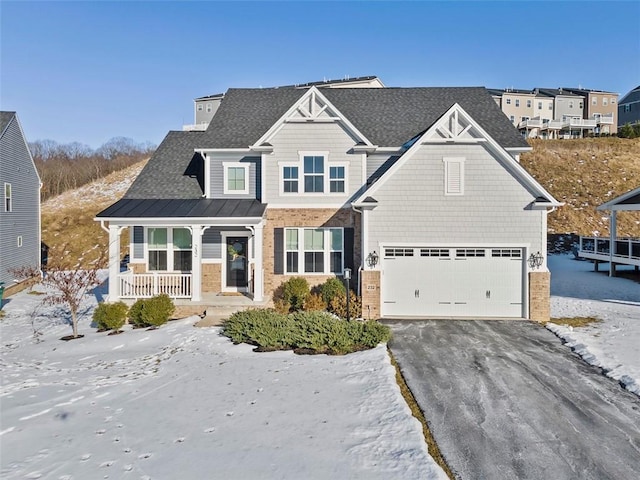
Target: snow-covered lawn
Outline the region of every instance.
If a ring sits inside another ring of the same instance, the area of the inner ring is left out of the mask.
[[[5,304],[5,318],[0,320],[2,385],[0,396],[0,478],[95,479],[278,479],[289,478],[322,479],[447,479],[428,454],[419,422],[413,418],[400,393],[385,347],[343,356],[298,356],[290,352],[254,353],[249,345],[234,345],[215,328],[193,328],[196,317],[171,322],[157,330],[130,330],[110,336],[90,328],[90,313],[97,301],[88,298],[85,317],[79,322],[83,339],[64,342],[58,338],[72,333],[57,309],[40,307],[35,314],[35,326],[43,332],[39,344],[33,341],[30,318],[41,298],[22,291]]]
[[[581,317],[588,316],[598,318],[601,322],[578,328],[557,325],[549,323],[548,328],[566,341],[568,346],[573,349],[589,363],[603,368],[607,375],[621,382],[630,391],[640,395],[640,284],[628,279],[607,276],[608,264],[601,265],[601,273],[595,273],[592,262],[575,260],[573,255],[550,255],[549,266],[551,273],[551,317]],[[630,267],[618,267],[621,270]]]
[[[22,291],[4,305],[6,315],[0,322],[2,386],[0,393],[0,477],[4,479],[24,478],[71,479],[117,478],[146,479],[273,479],[277,478],[334,479],[443,479],[447,477],[428,455],[419,423],[412,417],[399,392],[385,347],[340,357],[296,355],[290,352],[254,353],[248,345],[234,345],[214,328],[194,328],[195,318],[174,321],[157,330],[129,330],[111,337],[90,327],[90,317],[97,300],[88,297],[79,329],[85,338],[64,343],[58,339],[71,332],[60,309],[38,306],[42,298]],[[595,316],[603,322],[576,329],[551,324],[547,326],[590,362],[600,366],[640,396],[640,284],[593,271],[592,263],[573,260],[569,255],[553,255],[548,259],[552,275],[552,317]],[[42,334],[35,342],[30,319]]]

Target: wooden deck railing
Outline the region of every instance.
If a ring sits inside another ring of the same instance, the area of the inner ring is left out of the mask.
[[[166,294],[172,298],[191,298],[192,286],[192,275],[187,273],[162,273],[158,272],[139,274],[135,274],[132,272],[126,272],[119,275],[118,279],[119,285],[119,294],[120,298],[149,298],[161,294]]]

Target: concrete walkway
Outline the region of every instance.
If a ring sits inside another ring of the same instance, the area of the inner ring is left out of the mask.
[[[408,384],[425,415],[443,455],[458,478],[473,480],[527,479],[636,480],[640,478],[640,398],[624,390],[615,382],[584,362],[544,327],[525,321],[430,321],[388,321],[395,335],[390,345]]]

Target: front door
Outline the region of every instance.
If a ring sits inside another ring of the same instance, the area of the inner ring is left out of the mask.
[[[241,291],[245,291],[248,285],[248,237],[226,237],[226,248],[227,252],[226,261],[226,287],[231,290]]]

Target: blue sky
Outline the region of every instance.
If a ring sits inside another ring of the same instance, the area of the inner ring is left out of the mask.
[[[0,0],[0,109],[17,111],[29,141],[51,139],[61,143],[76,141],[97,147],[115,135],[158,144],[167,132],[193,122],[193,98],[223,92],[230,87],[262,87],[377,74],[387,86],[476,86],[521,88],[575,86],[612,91],[623,95],[640,83],[640,2],[417,2],[293,2],[208,2],[202,1],[108,2],[17,2]]]

